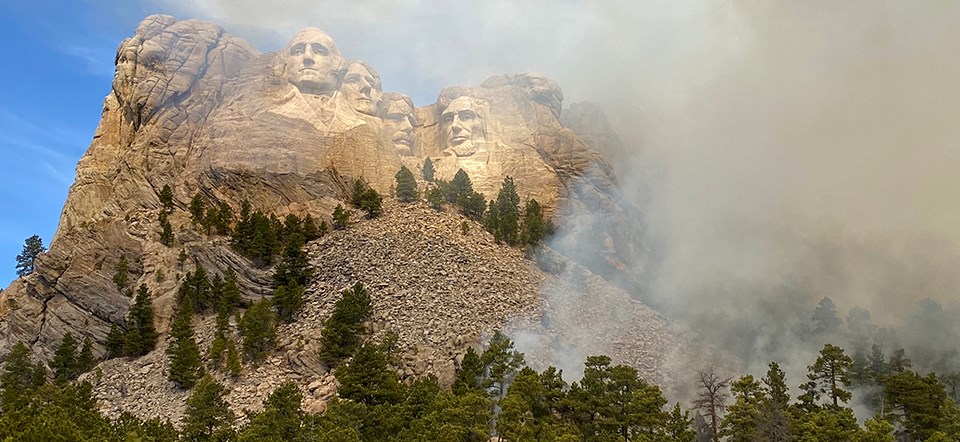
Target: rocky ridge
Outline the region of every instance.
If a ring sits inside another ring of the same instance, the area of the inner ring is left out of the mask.
[[[467,346],[481,347],[494,329],[502,329],[517,337],[519,349],[525,351],[532,366],[541,369],[547,365],[568,364],[563,348],[577,348],[580,367],[586,355],[604,353],[618,362],[634,364],[649,381],[670,381],[663,377],[669,354],[694,348],[688,339],[672,329],[666,320],[625,293],[570,262],[562,275],[547,274],[518,250],[498,243],[479,224],[468,221],[469,231],[461,234],[462,217],[455,213],[437,212],[421,203],[407,205],[388,201],[382,218],[359,221],[343,231],[336,231],[307,245],[315,276],[305,295],[305,305],[295,322],[278,327],[278,349],[257,366],[247,366],[237,381],[219,376],[232,391],[227,398],[235,411],[256,410],[275,387],[286,380],[295,380],[304,390],[306,411],[323,411],[325,402],[336,394],[336,380],[318,358],[318,343],[323,324],[342,291],[360,280],[371,293],[374,314],[366,326],[371,340],[380,340],[388,331],[397,333],[401,364],[397,369],[405,380],[432,372],[449,385]],[[126,410],[139,416],[181,419],[188,393],[177,390],[166,378],[165,341],[143,358],[107,360],[84,377],[94,382],[94,391],[104,412],[113,417]],[[213,338],[214,316],[195,319],[198,341],[205,352]]]

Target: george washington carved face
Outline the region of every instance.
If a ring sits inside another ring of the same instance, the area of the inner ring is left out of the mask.
[[[306,28],[294,36],[283,51],[285,75],[288,81],[304,93],[313,94],[327,94],[336,90],[339,82],[339,71],[343,63],[339,50],[331,38],[318,28]]]
[[[457,147],[469,141],[483,141],[486,135],[484,122],[481,114],[482,108],[481,102],[471,97],[462,96],[452,100],[443,111],[440,118],[441,134],[445,148]]]
[[[379,103],[383,94],[379,75],[365,62],[355,61],[349,64],[346,71],[341,88],[346,99],[357,112],[369,115],[375,115],[377,111]]]

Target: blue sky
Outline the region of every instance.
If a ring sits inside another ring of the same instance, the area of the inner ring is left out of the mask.
[[[140,6],[123,6],[122,2],[58,1],[41,0],[28,2],[6,1],[0,2],[0,39],[3,43],[4,65],[0,73],[0,203],[0,287],[15,278],[15,259],[27,237],[37,233],[49,246],[70,185],[74,179],[76,163],[88,147],[100,116],[101,105],[110,88],[115,50],[124,37],[130,34],[145,12]]]

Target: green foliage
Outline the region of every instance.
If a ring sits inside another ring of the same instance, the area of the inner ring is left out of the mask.
[[[433,209],[440,211],[443,203],[445,199],[443,192],[439,186],[433,186],[428,189],[426,193],[426,197],[427,201]]]
[[[419,197],[416,180],[413,174],[406,166],[402,166],[395,176],[396,182],[395,194],[397,199],[403,202],[411,202],[417,200]]]
[[[38,256],[47,250],[43,245],[42,240],[38,235],[33,235],[27,238],[20,254],[16,255],[16,273],[18,277],[23,277],[33,272],[35,268],[35,261]]]
[[[434,180],[435,168],[431,159],[429,157],[425,159],[422,168],[422,176],[425,182],[433,182]]]
[[[534,198],[526,202],[524,210],[523,221],[521,226],[520,243],[527,246],[532,246],[539,243],[548,236],[554,233],[555,227],[551,220],[544,220],[543,210],[541,206]]]
[[[241,374],[242,368],[239,353],[237,349],[236,344],[232,339],[228,339],[226,351],[227,356],[226,363],[226,373],[235,379]]]
[[[363,331],[363,322],[372,314],[371,300],[370,295],[362,283],[358,282],[351,288],[343,291],[341,299],[337,301],[330,317],[324,325],[320,341],[321,345],[320,356],[322,361],[329,365],[334,366],[354,353],[360,343],[360,338]]]
[[[0,373],[0,389],[2,389],[2,403],[4,411],[19,408],[22,404],[22,399],[28,397],[34,386],[34,367],[30,359],[30,349],[20,341],[12,347],[5,360],[2,373]]]
[[[107,336],[105,345],[107,353],[106,358],[111,358],[123,356],[124,348],[124,332],[115,324],[111,324],[111,329]]]
[[[301,308],[303,303],[303,298],[304,288],[296,284],[280,286],[275,290],[272,300],[275,308],[280,319],[288,323],[293,321]]]
[[[203,374],[203,368],[201,362],[200,350],[195,338],[192,322],[192,310],[188,308],[180,308],[172,325],[170,334],[172,342],[168,346],[166,352],[168,356],[168,379],[181,388],[186,389],[192,388]]]
[[[169,247],[173,245],[174,239],[174,235],[171,223],[169,221],[167,212],[162,209],[159,213],[159,223],[161,227],[160,240],[161,243]]]
[[[332,219],[333,229],[337,230],[341,230],[346,229],[347,225],[348,225],[350,216],[352,215],[352,211],[346,210],[342,205],[338,204],[332,213]]]
[[[91,393],[92,389],[90,383],[84,382],[76,385],[69,383],[39,385],[24,396],[19,406],[15,408],[6,408],[0,419],[0,440],[9,441],[49,441],[58,442],[77,441],[88,442],[98,441],[119,442],[123,441],[109,421],[96,410],[96,402]]]
[[[191,218],[194,224],[203,225],[204,221],[205,221],[204,217],[206,209],[206,204],[200,192],[197,192],[189,204],[189,211],[191,215]]]
[[[92,340],[88,337],[84,337],[83,344],[77,359],[77,363],[78,369],[80,374],[87,372],[93,368],[96,362],[93,355]]]
[[[240,432],[238,440],[242,442],[279,442],[295,440],[301,432],[305,415],[300,409],[303,396],[294,382],[286,382],[277,387],[265,401],[263,410],[252,417],[249,424]]]
[[[223,365],[228,342],[229,324],[229,309],[225,306],[221,306],[217,317],[214,338],[208,351],[208,367],[212,370],[219,370]]]
[[[455,394],[462,395],[471,392],[482,392],[483,390],[480,381],[484,368],[484,364],[480,357],[472,347],[468,347],[461,362],[460,367],[456,374],[452,389]]]
[[[403,389],[398,376],[395,372],[389,369],[389,360],[385,349],[380,345],[368,343],[361,346],[353,357],[348,363],[338,366],[334,373],[340,384],[338,391],[339,397],[367,405],[375,405],[399,402],[403,395]]]
[[[382,214],[382,196],[372,188],[368,188],[362,195],[360,201],[359,208],[367,213],[366,217],[369,219],[376,218]]]
[[[736,401],[727,408],[727,415],[722,419],[719,435],[727,440],[735,442],[749,442],[758,439],[759,435],[757,424],[760,419],[762,405],[767,399],[761,386],[751,375],[746,375],[731,384],[731,390]]]
[[[851,408],[831,407],[822,408],[799,415],[792,433],[795,440],[804,441],[843,441],[856,440],[859,436],[861,431]]]
[[[325,235],[329,232],[330,228],[326,221],[327,220],[321,220],[321,222],[318,228],[319,233],[321,237]]]
[[[302,234],[296,233],[287,238],[281,258],[273,273],[273,287],[278,288],[286,286],[306,286],[312,274],[309,264],[307,254],[304,248],[305,240]]]
[[[243,352],[253,360],[261,360],[276,344],[276,316],[272,309],[270,300],[263,299],[255,303],[244,312],[238,324],[238,328],[243,340]]]
[[[824,394],[831,399],[833,407],[838,407],[840,402],[846,403],[852,396],[852,392],[842,389],[851,385],[848,371],[852,364],[852,359],[844,353],[842,348],[826,343],[814,364],[808,367],[809,373],[807,377],[818,385],[819,393]]]
[[[872,419],[866,419],[864,423],[865,428],[856,439],[857,442],[895,442],[894,431],[894,426],[887,421],[882,419],[874,418]]]
[[[519,198],[514,181],[511,177],[507,176],[504,180],[495,201],[491,201],[487,216],[484,222],[486,227],[494,236],[497,242],[503,241],[510,245],[517,245],[519,242],[519,223],[520,219],[519,204]]]
[[[211,376],[206,375],[200,381],[191,395],[187,400],[187,407],[185,413],[181,438],[191,441],[226,441],[233,440],[234,434],[232,426],[234,415],[230,410],[225,398],[228,391],[223,385],[218,383]]]
[[[814,332],[821,334],[836,332],[842,324],[842,322],[837,315],[836,307],[831,298],[824,296],[819,302],[814,312],[812,317],[814,324]]]
[[[499,396],[503,395],[505,385],[511,381],[519,369],[524,366],[524,355],[514,348],[513,342],[499,330],[496,330],[489,343],[487,348],[482,354],[480,358],[485,370],[482,385],[486,388],[495,387]]]
[[[317,239],[326,234],[328,229],[326,227],[321,231],[317,225],[313,217],[309,213],[303,220],[303,224],[302,229],[303,237],[305,242],[309,242]],[[325,227],[325,221],[324,224]]]
[[[172,189],[169,184],[165,184],[159,194],[159,200],[161,204],[167,212],[174,210],[173,203],[174,203],[173,199],[174,197]]]
[[[54,379],[61,384],[76,379],[81,373],[78,357],[78,343],[71,333],[67,332],[63,337],[60,344],[56,350],[50,366],[54,373]]]
[[[273,215],[268,216],[259,210],[252,212],[249,202],[245,200],[241,205],[241,210],[232,235],[231,243],[234,249],[261,266],[272,264],[274,256],[282,250],[282,239],[285,234],[284,225]]]
[[[914,440],[926,440],[943,426],[943,413],[947,397],[944,387],[933,373],[923,377],[913,371],[891,374],[886,380],[884,386],[884,395],[886,402],[895,412],[889,414],[890,419],[900,423]]]
[[[158,338],[158,334],[155,327],[152,301],[146,285],[142,284],[139,288],[133,304],[128,312],[127,323],[127,335],[124,339],[124,355],[129,356],[144,356],[155,348]]]
[[[129,263],[125,255],[122,255],[114,267],[115,272],[112,279],[119,291],[123,291],[127,286],[129,282]]]

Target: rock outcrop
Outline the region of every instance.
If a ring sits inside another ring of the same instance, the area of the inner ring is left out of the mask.
[[[557,83],[535,73],[493,76],[478,87],[451,87],[441,90],[436,103],[418,107],[405,95],[382,92],[379,76],[370,65],[343,57],[332,38],[311,27],[295,35],[281,51],[264,53],[212,23],[156,15],[146,18],[118,48],[115,77],[91,146],[81,160],[49,252],[38,259],[35,272],[4,289],[0,312],[0,355],[16,342],[32,343],[36,355],[47,361],[65,333],[94,339],[96,355],[103,356],[105,338],[113,324],[122,324],[131,300],[128,291],[144,283],[152,293],[162,333],[167,329],[181,275],[198,265],[217,273],[234,268],[247,299],[270,296],[270,269],[257,268],[230,248],[227,239],[198,234],[185,209],[195,194],[212,204],[225,204],[238,211],[243,200],[268,213],[307,215],[323,220],[347,197],[351,182],[360,178],[387,195],[402,164],[417,167],[428,157],[435,161],[438,177],[448,179],[462,167],[486,198],[494,198],[504,177],[513,176],[522,199],[536,198],[561,227],[555,249],[594,286],[592,307],[626,303],[631,308],[603,307],[590,317],[618,310],[629,320],[665,329],[664,322],[607,281],[637,285],[621,276],[646,266],[640,213],[621,202],[612,168],[589,142],[611,144],[599,137],[583,138],[561,122],[563,92]],[[429,210],[416,205],[361,225],[349,235],[335,234],[309,246],[319,274],[300,320],[283,331],[285,356],[262,376],[300,376],[328,397],[330,378],[312,362],[311,344],[339,289],[361,278],[378,293],[373,331],[396,330],[407,354],[417,355],[405,361],[407,376],[431,371],[448,380],[459,354],[485,332],[506,325],[542,338],[559,332],[570,338],[559,346],[585,344],[572,333],[577,317],[543,323],[544,300],[572,288],[551,280],[515,251],[497,246],[476,225],[469,235],[452,239],[461,222],[454,214],[426,225]],[[150,403],[161,400],[129,389],[176,398],[162,379],[164,359],[159,351],[135,363],[105,362],[97,393],[111,405],[128,396]],[[601,348],[653,372],[665,338],[630,339]],[[176,209],[170,217],[177,239],[171,247],[159,243],[160,189],[171,185]],[[129,262],[129,284],[117,284],[113,277],[122,258]],[[155,384],[120,389],[110,379]],[[262,387],[250,379],[247,397],[259,397]],[[185,263],[178,259],[182,251],[192,258]]]

